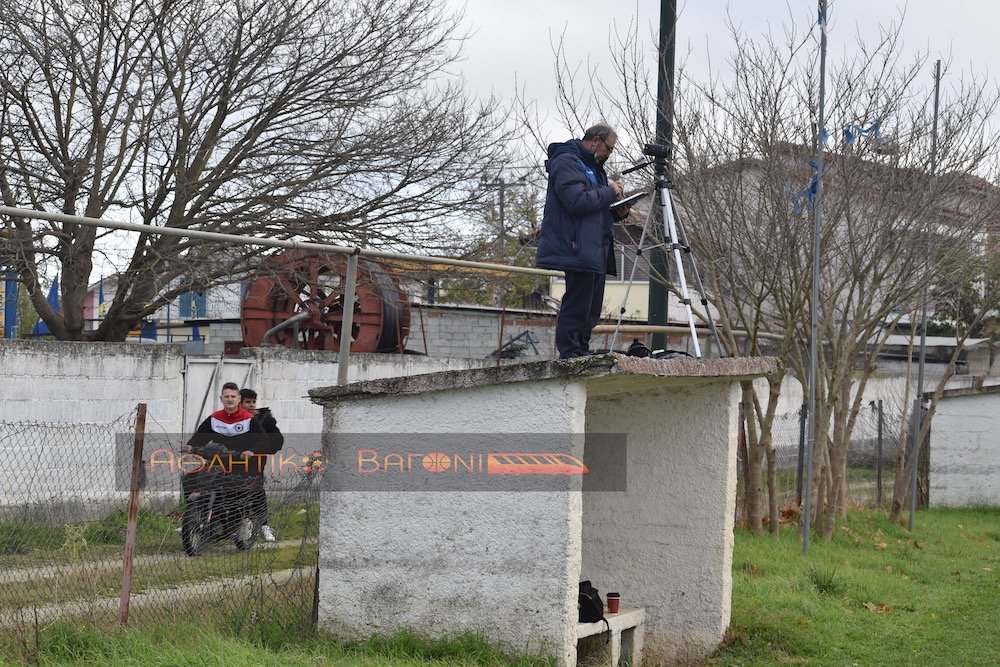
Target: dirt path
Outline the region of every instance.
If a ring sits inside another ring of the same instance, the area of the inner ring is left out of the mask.
[[[62,576],[67,573],[91,572],[96,570],[121,569],[123,564],[122,557],[98,560],[82,560],[78,563],[55,563],[43,566],[24,568],[0,568],[0,582],[7,584]],[[133,563],[133,570],[156,564],[175,561],[187,561],[188,557],[181,551],[162,554],[135,556]],[[272,543],[258,543],[257,548],[273,549],[297,546],[302,544],[302,540],[286,540]],[[226,553],[227,549],[219,547],[209,553]],[[315,539],[309,539],[305,544],[315,544]],[[235,548],[231,547],[228,551],[235,552]]]
[[[169,599],[172,604],[185,599],[206,598],[219,595],[220,590],[259,584],[278,586],[286,584],[297,574],[311,576],[312,567],[303,569],[289,569],[268,573],[235,578],[215,579],[186,585],[152,589],[131,595],[130,610],[135,610],[147,605],[165,605],[165,593],[169,593]],[[0,626],[19,627],[46,624],[58,619],[79,616],[100,616],[118,620],[120,598],[109,596],[63,602],[34,607],[26,607],[0,612]]]

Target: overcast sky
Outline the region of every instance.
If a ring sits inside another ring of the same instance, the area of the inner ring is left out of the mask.
[[[484,95],[492,92],[509,99],[515,90],[515,77],[542,109],[552,107],[554,86],[552,45],[565,30],[568,59],[577,62],[608,57],[608,31],[617,23],[623,30],[638,14],[639,36],[649,43],[649,57],[655,65],[655,37],[659,24],[660,0],[642,0],[620,3],[592,0],[446,0],[457,7],[465,6],[467,28],[474,33],[465,47],[465,60],[459,66],[472,89]],[[927,76],[932,76],[933,59],[952,57],[952,70],[994,75],[1000,74],[1000,5],[994,0],[908,0],[829,0],[828,53],[833,57],[852,52],[857,34],[876,35],[878,26],[900,21],[903,7],[902,30],[905,52],[925,51],[931,55]],[[799,25],[815,22],[818,3],[814,0],[678,0],[677,57],[685,56],[690,71],[708,70],[708,52],[716,69],[723,65],[731,47],[725,25],[727,11],[748,35],[763,35],[769,28],[779,35],[791,12]],[[565,140],[566,130],[553,123],[548,125],[552,140]]]

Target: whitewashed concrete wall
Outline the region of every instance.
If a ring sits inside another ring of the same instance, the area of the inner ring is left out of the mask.
[[[320,624],[337,636],[358,638],[410,628],[433,636],[471,630],[517,650],[561,655],[575,645],[578,576],[580,569],[581,499],[579,493],[442,491],[438,492],[378,491],[322,494],[320,521]],[[380,396],[329,409],[324,427],[329,433],[584,433],[585,386],[550,382],[538,386],[504,385],[403,396]],[[575,662],[575,649],[563,659]]]
[[[183,345],[5,340],[0,342],[0,506],[55,504],[121,502],[126,493],[131,454],[130,439],[117,437],[111,423],[133,412],[139,402],[147,403],[146,461],[157,448],[176,450],[198,424],[192,416],[205,401],[203,416],[218,408],[221,385],[230,379],[241,384],[245,377],[261,394],[262,404],[272,407],[283,431],[293,435],[289,444],[299,450],[318,448],[323,412],[306,398],[308,387],[333,383],[337,377],[337,354],[283,349],[247,349],[239,359],[223,359],[221,371],[213,374],[219,358],[186,359]],[[394,376],[482,365],[490,362],[465,359],[432,358],[415,355],[355,355],[349,375],[354,380]],[[178,485],[162,466],[148,471],[148,490],[174,494]],[[193,363],[208,367],[202,377],[216,379],[211,387],[205,381],[190,383]]]
[[[979,506],[1000,506],[1000,391],[1000,387],[988,387],[982,389],[952,390],[946,392],[936,409],[931,430],[929,480],[929,501],[932,506],[966,507]]]
[[[134,424],[127,419],[141,401],[147,403],[152,425],[174,433],[180,430],[183,352],[179,347],[138,344],[102,344],[63,342],[3,341],[0,345],[0,422],[4,422],[0,429],[0,506],[39,505],[33,513],[61,515],[70,509],[83,510],[123,498],[127,489],[123,452],[130,452],[119,433],[128,433]],[[32,422],[54,423],[47,426]]]
[[[139,402],[147,403],[150,411],[169,428],[179,429],[182,370],[184,366],[183,349],[177,346],[121,343],[45,342],[38,341],[0,340],[0,421],[109,422],[134,410]]]
[[[627,491],[622,493],[584,493],[582,578],[592,580],[602,593],[621,592],[623,606],[646,608],[645,654],[672,663],[690,664],[704,657],[717,646],[730,622],[731,603],[733,530],[736,492],[736,451],[739,392],[738,383],[661,387],[641,392],[591,396],[587,406],[588,430],[627,434]]]

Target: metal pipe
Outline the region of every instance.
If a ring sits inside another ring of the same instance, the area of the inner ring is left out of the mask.
[[[266,331],[262,338],[261,345],[268,344],[272,336],[285,329],[299,322],[311,319],[312,313],[307,309],[296,314],[284,321]]]
[[[123,222],[44,211],[36,211],[0,205],[0,215],[19,217],[105,228],[149,234],[199,239],[230,243],[242,243],[267,247],[313,250],[318,252],[348,255],[358,255],[368,258],[410,261],[423,264],[433,264],[487,270],[498,272],[557,277],[563,277],[563,272],[527,267],[522,267],[440,257],[416,255],[313,242],[251,237],[192,229],[184,229]]]

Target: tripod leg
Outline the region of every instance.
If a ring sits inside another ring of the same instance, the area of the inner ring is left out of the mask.
[[[709,324],[719,352],[718,353],[720,357],[725,356],[720,337],[717,328],[709,310],[709,304],[706,291],[696,262],[693,250],[687,238],[684,224],[681,218],[677,213],[672,200],[671,201],[671,206],[674,210],[674,217],[676,222],[681,244],[687,249],[689,261],[692,269],[692,274],[700,297],[700,301],[704,310],[705,318]]]
[[[670,240],[671,247],[678,273],[679,284],[682,300],[686,310],[695,356],[700,359],[702,357],[697,330],[692,309],[680,251],[681,246],[678,242],[676,224],[673,211],[673,205],[668,184],[664,181],[658,184],[664,217],[666,232]]]
[[[638,266],[638,261],[645,249],[644,244],[653,216],[654,207],[650,206],[639,240],[636,251],[636,256],[631,268],[630,274],[617,318],[615,330],[609,348],[614,351],[619,343],[620,329],[631,289]]]

